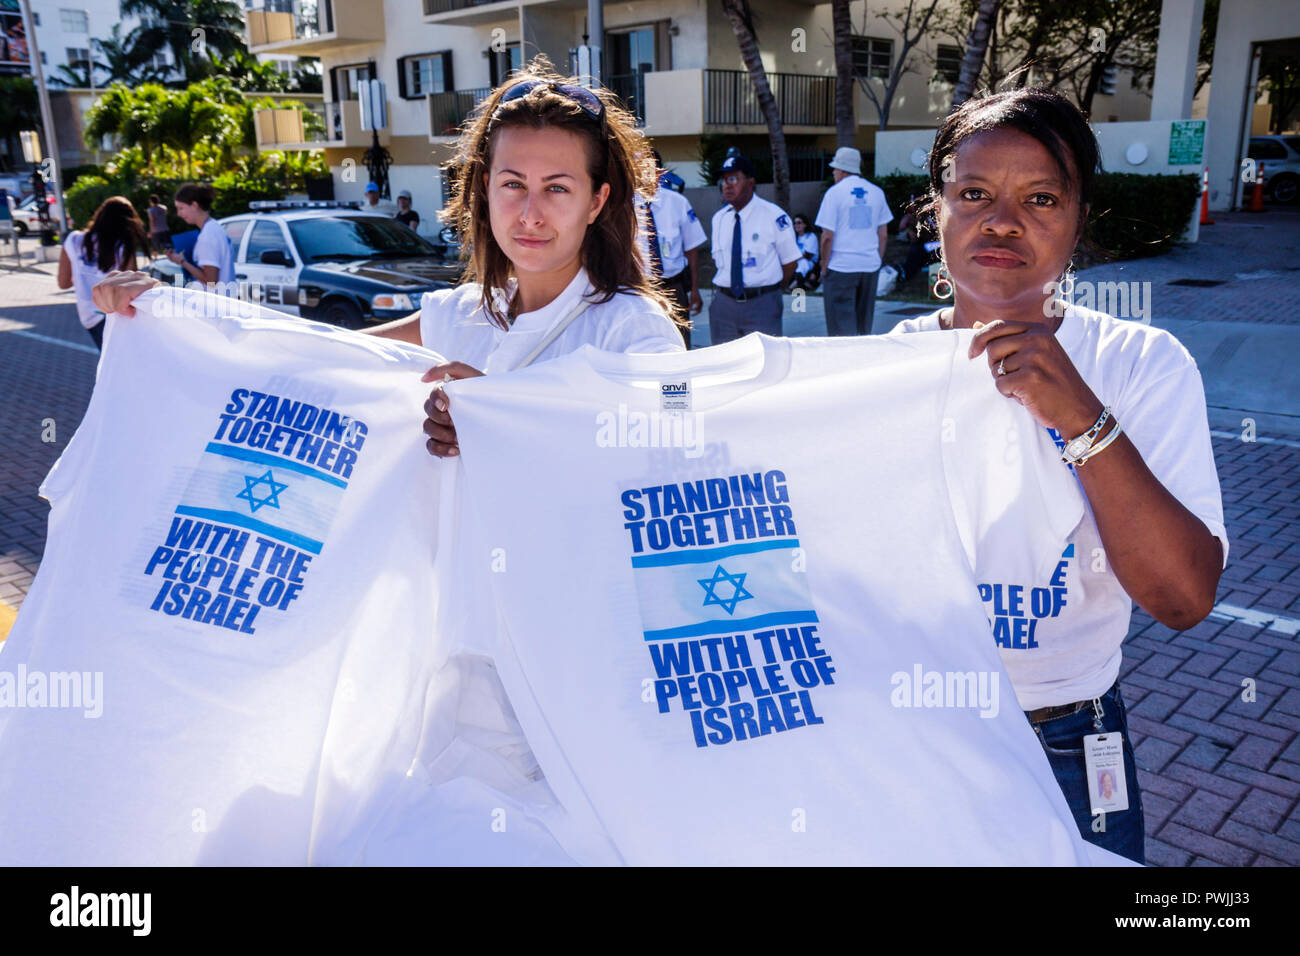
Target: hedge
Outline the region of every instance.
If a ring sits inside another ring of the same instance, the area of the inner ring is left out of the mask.
[[[1132,259],[1163,254],[1178,240],[1187,225],[1200,197],[1202,179],[1194,174],[1170,175],[1146,175],[1126,173],[1108,173],[1098,176],[1087,234],[1094,244],[1116,259]]]
[[[1172,175],[1147,175],[1127,173],[1101,173],[1096,178],[1094,197],[1082,252],[1083,258],[1102,261],[1109,259],[1126,260],[1164,254],[1177,242],[1189,221],[1200,194],[1200,178],[1194,174]],[[928,187],[928,175],[892,174],[872,179],[885,193],[896,223],[901,219],[910,196],[923,194]]]
[[[191,180],[148,177],[133,181],[109,180],[97,175],[82,175],[65,194],[67,208],[77,228],[82,228],[105,199],[121,194],[131,202],[147,226],[148,197],[155,192],[168,208],[168,227],[174,234],[194,228],[176,215],[172,197],[181,184]],[[213,217],[220,218],[248,211],[249,201],[284,198],[287,189],[265,178],[246,178],[232,172],[218,175],[212,183],[216,192],[212,212]]]

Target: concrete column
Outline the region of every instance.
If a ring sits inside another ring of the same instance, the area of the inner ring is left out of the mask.
[[[1198,48],[1205,0],[1163,0],[1159,33],[1150,119],[1184,119],[1190,117],[1198,58]]]

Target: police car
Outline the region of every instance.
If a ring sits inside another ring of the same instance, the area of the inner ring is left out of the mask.
[[[357,204],[315,201],[250,202],[250,212],[217,220],[233,243],[236,279],[248,283],[249,294],[268,308],[353,329],[406,316],[419,309],[422,293],[452,286],[461,272],[459,262],[393,218],[360,211]],[[151,263],[150,274],[172,284],[181,276],[181,268],[162,256]]]

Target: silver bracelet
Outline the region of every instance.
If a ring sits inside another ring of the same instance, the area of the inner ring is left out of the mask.
[[[1116,439],[1118,438],[1122,431],[1122,427],[1116,419],[1115,425],[1111,432],[1103,439],[1092,447],[1074,463],[1076,467],[1082,466],[1088,460],[1103,450]]]

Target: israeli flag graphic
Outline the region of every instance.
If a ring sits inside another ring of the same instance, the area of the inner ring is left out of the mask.
[[[794,550],[800,546],[797,538],[786,538],[718,547],[689,549],[632,556],[645,641],[675,640],[816,621],[805,573],[795,569]]]
[[[207,445],[197,467],[193,471],[176,514],[243,528],[313,554],[319,554],[348,482],[328,472],[276,455],[243,447],[212,442]]]

